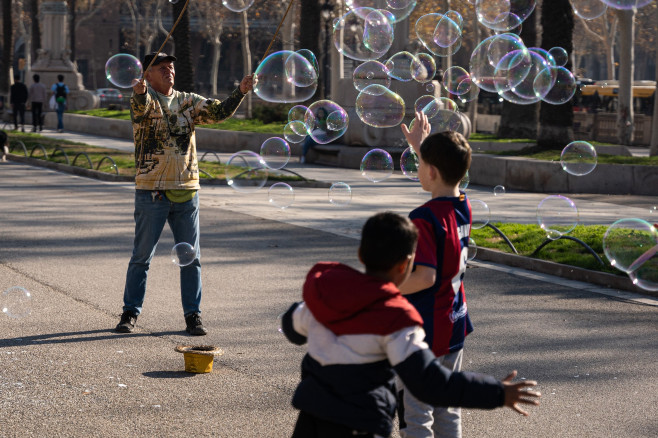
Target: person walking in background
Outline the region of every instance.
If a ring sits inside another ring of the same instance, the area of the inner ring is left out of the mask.
[[[135,232],[133,252],[128,267],[123,298],[123,312],[115,331],[128,334],[133,331],[145,299],[147,277],[152,257],[165,224],[169,222],[176,244],[185,242],[191,245],[195,253],[194,261],[180,268],[181,299],[187,332],[194,336],[206,335],[207,331],[202,323],[200,306],[202,292],[200,254],[199,199],[199,169],[197,159],[195,125],[217,123],[232,116],[248,92],[253,89],[256,79],[253,75],[246,75],[225,101],[209,99],[193,93],[181,92],[174,90],[175,66],[176,57],[159,52],[150,54],[145,57],[143,64],[147,68],[142,79],[134,87],[130,102],[135,146]]]
[[[57,130],[59,132],[63,132],[63,114],[67,107],[67,99],[69,92],[69,88],[64,82],[64,76],[60,74],[57,76],[58,82],[51,87],[51,91],[54,93],[55,99],[57,106],[56,110],[58,119]]]
[[[47,89],[40,81],[40,76],[34,73],[33,78],[34,83],[29,88],[29,96],[28,101],[30,102],[32,114],[32,121],[33,127],[32,132],[42,131],[43,125],[42,115],[43,113],[43,105],[47,97]]]
[[[21,131],[25,133],[24,127],[24,123],[26,104],[28,97],[28,90],[24,83],[20,82],[20,76],[16,75],[14,78],[14,83],[10,89],[10,103],[12,107],[13,115],[14,129],[18,131],[18,121],[20,118]]]
[[[0,147],[2,151],[0,161],[5,162],[7,161],[7,154],[9,154],[8,143],[8,137],[4,130],[0,130]]]

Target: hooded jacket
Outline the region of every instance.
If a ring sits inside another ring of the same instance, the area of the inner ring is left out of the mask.
[[[440,365],[424,340],[425,336],[420,316],[416,310],[400,293],[395,284],[367,275],[341,263],[323,262],[315,265],[308,273],[303,291],[303,302],[293,304],[282,318],[282,331],[290,341],[299,345],[308,343],[308,351],[302,362],[301,382],[295,392],[292,402],[293,406],[319,418],[382,436],[390,436],[396,409],[394,377],[396,372],[410,391],[422,401],[437,406],[455,406],[479,408],[495,408],[504,403],[503,385],[492,377],[468,373],[453,373]]]

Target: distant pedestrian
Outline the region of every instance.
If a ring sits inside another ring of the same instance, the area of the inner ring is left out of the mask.
[[[24,133],[24,123],[26,103],[28,98],[28,90],[24,83],[20,82],[20,76],[16,75],[14,78],[14,83],[10,89],[10,102],[12,106],[14,129],[18,131],[18,121],[20,118],[21,129]]]
[[[43,113],[43,105],[47,97],[47,89],[40,81],[40,76],[34,73],[33,78],[34,83],[29,88],[29,99],[31,107],[33,128],[32,132],[42,131],[43,125],[42,115]]]
[[[58,120],[57,129],[58,132],[63,132],[63,114],[67,107],[67,100],[69,92],[69,88],[67,86],[64,82],[64,76],[60,74],[57,76],[58,82],[51,87],[51,90],[54,94],[57,106],[57,116]]]
[[[0,131],[0,145],[2,146],[2,150],[1,159],[0,161],[5,162],[7,161],[6,156],[9,152],[8,147],[8,136],[5,131],[1,130]]]

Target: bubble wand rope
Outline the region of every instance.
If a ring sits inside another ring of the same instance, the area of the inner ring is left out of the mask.
[[[266,58],[275,40],[282,25],[290,10],[292,5],[294,2],[294,0],[290,0],[290,2],[283,17],[280,22],[271,41],[270,42],[262,58],[262,60]]]

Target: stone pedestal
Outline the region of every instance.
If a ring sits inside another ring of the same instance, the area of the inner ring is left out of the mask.
[[[67,104],[69,110],[88,109],[97,107],[99,102],[98,98],[93,92],[86,90],[83,84],[82,76],[77,70],[77,66],[70,59],[71,51],[66,48],[67,36],[67,6],[65,1],[42,2],[40,9],[41,27],[42,40],[37,59],[32,65],[26,79],[26,86],[32,85],[32,74],[40,74],[40,81],[50,90],[53,84],[58,83],[57,76],[64,75],[64,82],[68,87],[70,91]]]

